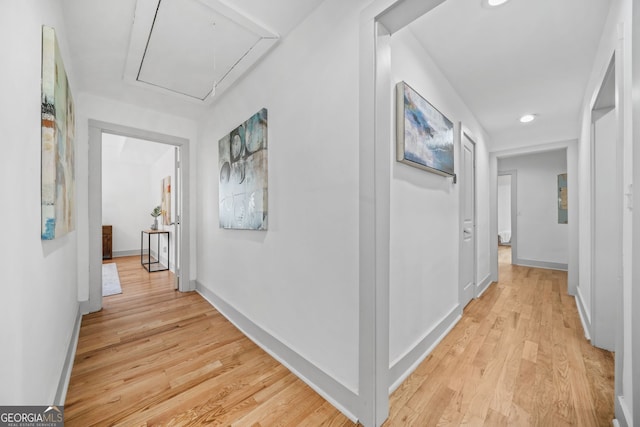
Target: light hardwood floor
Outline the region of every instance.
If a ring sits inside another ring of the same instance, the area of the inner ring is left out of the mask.
[[[153,425],[233,425],[244,426],[263,425],[354,425],[350,421],[289,371],[250,341],[197,293],[180,293],[173,290],[171,272],[148,273],[140,265],[139,257],[117,258],[117,264],[124,293],[103,298],[103,311],[84,316],[65,406],[65,426],[115,425],[128,426]]]
[[[592,347],[585,338],[573,297],[567,296],[567,276],[565,272],[514,266],[510,265],[510,247],[500,246],[500,281],[491,285],[481,298],[471,301],[464,311],[463,318],[409,378],[392,394],[390,416],[384,426],[455,426],[462,425],[485,426],[610,426],[613,418],[613,380],[614,370],[612,353]]]
[[[348,426],[353,424],[308,387],[246,338],[196,293],[182,294],[172,290],[170,273],[148,273],[141,269],[137,256],[117,260],[124,294],[104,298],[104,311],[85,316],[64,411],[67,425],[211,425],[266,426],[275,425]],[[500,283],[492,285],[483,296],[466,307],[462,320],[391,397],[390,417],[383,426],[479,425],[492,426],[609,426],[613,417],[613,358],[611,353],[593,348],[584,337],[573,299],[566,294],[566,273],[513,266],[503,262],[500,266]]]

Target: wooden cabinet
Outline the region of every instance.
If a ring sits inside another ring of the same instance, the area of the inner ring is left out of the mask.
[[[102,225],[102,245],[103,259],[112,259],[112,225]]]

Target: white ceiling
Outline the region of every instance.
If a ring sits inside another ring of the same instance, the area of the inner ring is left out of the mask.
[[[285,36],[309,14],[323,0],[235,0],[231,2],[216,0],[124,0],[113,1],[93,0],[62,0],[68,39],[76,78],[73,91],[90,93],[186,117],[199,116],[205,109],[208,102],[202,102],[215,83],[218,95],[244,73],[271,46],[262,42]],[[134,77],[129,76],[131,68],[135,69]],[[152,13],[146,13],[151,4]]]
[[[514,0],[494,9],[483,8],[481,0],[449,0],[412,23],[409,28],[432,57],[491,136],[493,147],[519,143],[543,143],[578,137],[579,109],[611,0]],[[143,46],[148,52],[147,60],[137,64],[140,79],[154,84],[145,85],[126,78],[132,57],[140,59],[143,53],[135,45],[136,3],[157,4],[158,0],[62,0],[75,77],[74,92],[84,91],[153,109],[191,118],[198,117],[206,110],[206,103],[185,99],[200,98],[214,82],[218,82],[237,56],[266,34],[274,34],[283,38],[320,4],[323,0],[162,0],[157,16],[157,26]],[[523,113],[537,113],[539,119],[528,125],[519,124],[518,119]],[[235,18],[228,22],[216,14],[216,8]],[[213,59],[208,53],[219,49],[214,73]],[[222,52],[215,40],[223,40],[228,49]],[[218,22],[211,33],[208,27],[212,20]],[[156,90],[149,86],[165,86],[165,90]]]
[[[589,75],[610,4],[610,0],[512,0],[501,6],[491,9],[483,7],[482,0],[448,0],[412,23],[410,29],[435,61],[493,139],[493,146],[504,146],[522,141],[543,143],[578,137],[580,108]],[[517,120],[525,113],[538,113],[538,120],[524,126]]]
[[[151,165],[155,163],[169,151],[174,149],[174,146],[166,144],[111,134],[104,133],[102,139],[102,161],[115,161],[145,165]]]

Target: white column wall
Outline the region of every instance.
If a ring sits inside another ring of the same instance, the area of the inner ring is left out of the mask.
[[[345,2],[331,0],[323,3],[304,21],[276,46],[273,51],[234,87],[224,93],[201,123],[201,134],[197,155],[198,163],[197,230],[198,284],[206,294],[213,295],[267,334],[272,350],[278,342],[355,394],[358,390],[359,296],[358,200],[359,194],[358,169],[358,26],[359,12],[365,2]],[[268,148],[269,222],[267,231],[224,230],[219,228],[218,189],[218,140],[263,107],[268,109]]]
[[[390,342],[389,355],[392,387],[409,374],[413,365],[426,355],[425,351],[442,336],[448,327],[452,326],[461,311],[458,300],[459,250],[459,184],[453,184],[453,180],[402,164],[395,161],[395,130],[390,138],[392,155],[391,182],[390,291]],[[393,84],[404,80],[455,124],[456,162],[455,171],[460,172],[459,121],[471,133],[476,143],[477,227],[476,232],[478,251],[476,284],[487,281],[490,273],[489,255],[489,170],[486,133],[443,74],[407,27],[391,36],[391,64]]]
[[[633,156],[632,119],[632,50],[631,46],[632,28],[632,6],[635,2],[631,0],[614,0],[605,24],[595,60],[585,92],[581,112],[581,132],[578,146],[579,154],[578,168],[580,175],[580,209],[579,232],[580,240],[579,255],[580,267],[577,291],[578,305],[584,307],[581,311],[588,329],[594,320],[588,317],[592,309],[589,297],[592,292],[592,226],[591,207],[592,203],[591,168],[592,157],[591,150],[592,136],[591,112],[609,64],[614,53],[616,58],[616,91],[618,114],[618,137],[623,156],[622,186],[619,190],[622,195],[627,191],[632,182],[634,165],[631,161]],[[623,218],[616,219],[623,222],[623,275],[622,280],[623,294],[619,309],[622,313],[622,319],[618,326],[623,329],[617,338],[616,349],[616,415],[631,425],[633,418],[633,399],[634,379],[632,373],[632,312],[638,308],[632,306],[632,243],[631,211],[623,205]]]

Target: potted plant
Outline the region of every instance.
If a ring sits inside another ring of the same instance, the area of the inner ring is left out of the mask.
[[[161,214],[162,213],[161,208],[159,205],[152,210],[151,215],[154,219],[154,223],[151,226],[151,230],[158,230],[158,218]]]

